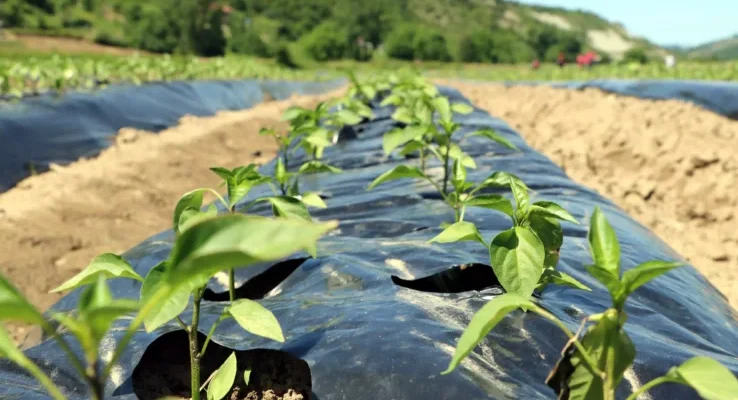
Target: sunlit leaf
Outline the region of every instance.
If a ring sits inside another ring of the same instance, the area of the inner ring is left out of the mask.
[[[383,136],[383,149],[385,154],[389,154],[396,148],[412,140],[422,137],[425,131],[424,127],[420,126],[409,126],[403,129],[396,128],[386,132]]]
[[[273,313],[254,300],[240,299],[227,308],[229,313],[243,329],[255,335],[271,339],[280,342],[284,342],[284,338],[282,330],[279,323]]]
[[[327,208],[327,205],[320,196],[316,193],[309,192],[301,195],[300,200],[307,206],[324,209]]]
[[[509,293],[514,293],[527,298],[532,294],[543,272],[544,261],[545,257],[544,247],[539,238],[528,228],[516,227],[500,233],[493,239],[490,248],[490,262],[496,275],[504,289]]]
[[[438,235],[428,241],[429,243],[433,242],[442,243],[449,243],[461,241],[477,241],[486,247],[486,243],[477,228],[473,223],[466,221],[459,221],[447,227]]]
[[[426,175],[417,167],[412,167],[404,165],[401,165],[396,167],[391,170],[384,173],[375,179],[369,186],[367,190],[370,190],[379,185],[385,182],[393,180],[409,178],[418,179],[427,179]]]
[[[517,147],[511,142],[498,133],[493,129],[489,128],[485,128],[474,132],[467,135],[467,137],[478,136],[482,136],[493,141],[511,149],[517,150]]]
[[[322,162],[313,160],[314,161],[309,161],[301,165],[298,171],[303,174],[314,173],[339,173],[343,171],[339,168],[326,164]]]
[[[671,369],[666,376],[695,389],[701,398],[707,400],[727,400],[734,399],[738,393],[738,380],[734,374],[727,368],[719,362],[708,357],[700,356],[691,359],[685,362],[681,365]]]
[[[631,293],[651,280],[673,269],[685,265],[680,262],[669,262],[656,260],[643,263],[623,273],[621,281],[626,295]]]
[[[491,194],[489,195],[479,195],[463,202],[465,205],[470,206],[486,208],[502,212],[511,217],[513,216],[513,206],[509,199],[505,198],[504,196]]]
[[[451,106],[451,110],[456,113],[461,114],[469,114],[474,111],[473,107],[467,104],[463,103],[453,103]]]
[[[24,322],[34,324],[39,324],[44,321],[42,315],[1,273],[0,276],[0,321],[9,321]],[[0,322],[0,327],[3,325]]]
[[[559,205],[553,202],[547,201],[540,201],[533,204],[530,209],[530,214],[538,214],[549,217],[553,217],[562,220],[570,222],[576,224],[580,223],[567,211]]]
[[[234,351],[218,369],[214,374],[207,387],[207,400],[221,400],[228,394],[229,394],[234,383],[237,372],[237,360],[235,352]]]
[[[588,239],[590,246],[590,251],[596,265],[610,272],[614,277],[619,277],[620,261],[620,247],[614,230],[598,206],[595,209],[590,221],[590,229],[588,235]]]
[[[533,307],[535,305],[526,298],[512,293],[507,293],[493,299],[483,306],[474,316],[460,338],[457,345],[451,361],[447,369],[442,374],[447,374],[453,371],[461,362],[507,314],[519,308]]]
[[[131,267],[129,263],[119,256],[111,253],[104,253],[94,258],[85,269],[50,292],[67,291],[79,287],[93,283],[97,280],[98,275],[102,275],[106,278],[126,278],[143,281],[143,278]]]

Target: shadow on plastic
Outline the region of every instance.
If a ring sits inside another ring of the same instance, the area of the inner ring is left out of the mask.
[[[295,357],[284,351],[265,349],[252,349],[254,350],[235,351],[237,359],[237,370],[235,382],[225,399],[292,399],[297,398],[310,399],[312,391],[311,371],[306,361]],[[167,396],[191,398],[190,379],[189,343],[186,331],[179,330],[165,334],[158,338],[147,348],[132,375],[132,384],[135,395],[141,400],[155,400]],[[201,372],[200,381],[205,382],[211,374],[221,366],[234,350],[211,342],[201,360]],[[244,371],[251,371],[249,383],[244,380]],[[205,335],[198,333],[200,343],[204,343]],[[208,398],[204,390],[201,398]]]
[[[498,288],[502,290],[500,283],[493,270],[489,265],[474,263],[472,264],[463,264],[426,277],[414,280],[408,280],[402,279],[396,276],[391,276],[392,282],[396,285],[414,290],[433,293],[459,293],[471,291],[480,291],[491,288]]]
[[[310,257],[299,258],[287,260],[277,263],[265,271],[253,277],[240,286],[235,288],[234,295],[235,299],[245,299],[254,300],[263,299],[266,295],[280,284],[286,279]],[[228,291],[220,292],[215,292],[207,287],[203,295],[203,300],[217,302],[224,302],[230,300]]]

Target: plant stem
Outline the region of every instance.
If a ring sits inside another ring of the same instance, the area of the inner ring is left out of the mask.
[[[457,222],[463,221],[466,208],[466,207],[462,205],[460,208],[460,215]]]
[[[92,393],[92,399],[97,400],[104,400],[104,384],[105,380],[100,377],[98,373],[99,371],[99,360],[95,359],[88,367],[88,371],[87,375],[90,382]]]
[[[449,159],[451,140],[450,135],[448,138],[448,142],[446,145],[446,151],[444,157],[444,168],[443,189],[443,193],[446,194],[447,192],[449,165]]]
[[[424,150],[420,148],[419,153],[420,155],[421,171],[425,172],[426,168],[426,154]]]
[[[665,383],[672,382],[673,380],[665,376],[664,376],[653,379],[628,396],[626,400],[637,400],[638,396],[646,392],[652,388],[658,385]]]
[[[598,367],[596,362],[570,330],[556,317],[548,312],[537,306],[534,306],[533,311],[552,322],[564,332],[570,339],[572,343],[577,349],[594,374],[598,375],[602,378],[604,374]]]
[[[221,322],[227,318],[227,315],[225,311],[224,312],[219,318],[213,325],[209,331],[209,332],[203,345],[199,353],[201,358],[205,354],[207,347],[210,342],[215,330]]]
[[[62,336],[58,334],[54,328],[46,321],[44,320],[41,326],[42,330],[46,332],[46,334],[54,338],[58,345],[60,346],[67,356],[69,361],[71,362],[73,366],[81,376],[85,376],[85,368],[81,360],[74,354],[66,341]]]
[[[200,360],[201,356],[198,343],[198,333],[200,306],[203,290],[201,289],[196,289],[193,295],[193,308],[192,321],[188,333],[190,352],[191,393],[191,400],[200,400]]]
[[[230,269],[228,270],[229,282],[229,298],[230,302],[233,302],[235,298],[235,274],[234,269]],[[235,212],[235,204],[230,210],[231,213]]]

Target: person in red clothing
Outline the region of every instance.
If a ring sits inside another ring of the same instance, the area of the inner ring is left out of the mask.
[[[532,63],[532,69],[534,70],[538,70],[540,66],[540,61],[537,59],[535,59]]]

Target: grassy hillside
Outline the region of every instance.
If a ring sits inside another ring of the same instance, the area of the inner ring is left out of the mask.
[[[622,58],[627,51],[637,47],[656,56],[662,50],[642,39],[630,37],[623,27],[590,12],[527,5],[501,0],[376,0],[369,2],[354,0],[156,0],[3,0],[0,6],[0,19],[14,32],[76,37],[104,44],[138,48],[159,53],[193,53],[207,56],[233,52],[280,59],[285,63],[307,58],[322,61],[346,58],[360,60],[385,57],[403,59],[505,63],[528,62],[535,58],[552,60],[561,51],[572,59],[581,51],[593,49],[614,59]]]
[[[738,33],[735,36],[711,42],[689,49],[687,54],[689,58],[694,58],[716,60],[727,60],[738,59]]]

